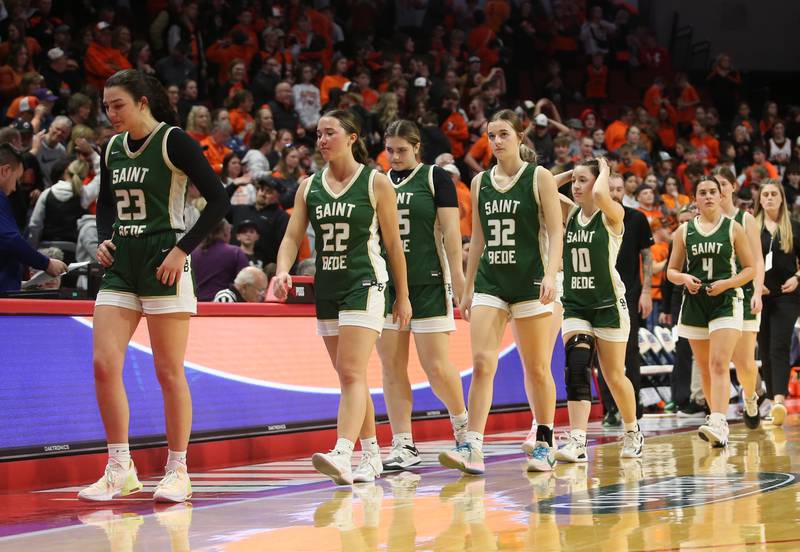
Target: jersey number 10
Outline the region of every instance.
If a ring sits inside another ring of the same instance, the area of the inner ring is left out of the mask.
[[[573,270],[575,272],[583,272],[581,273],[591,272],[591,266],[589,250],[588,248],[573,248],[571,251]]]

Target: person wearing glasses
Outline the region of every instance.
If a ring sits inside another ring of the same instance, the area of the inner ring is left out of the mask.
[[[248,266],[241,270],[237,275],[232,285],[228,288],[221,290],[215,294],[213,302],[231,303],[244,302],[260,303],[264,302],[269,281],[263,270],[253,266]]]

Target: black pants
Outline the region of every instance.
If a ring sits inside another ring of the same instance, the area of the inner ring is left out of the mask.
[[[763,297],[763,308],[758,343],[759,355],[762,363],[761,370],[767,389],[767,397],[772,398],[776,395],[788,395],[788,384],[790,369],[790,353],[791,337],[794,330],[794,325],[800,313],[800,302],[795,294],[778,296],[774,298]]]
[[[630,332],[626,350],[625,363],[625,369],[626,375],[633,385],[637,407],[637,419],[642,418],[642,408],[639,397],[641,386],[640,362],[638,342],[638,333],[640,325],[640,316],[638,311],[639,293],[633,294],[626,294],[626,301],[628,306],[630,318]],[[600,389],[601,397],[605,412],[614,411],[618,410],[611,393],[602,375],[602,370],[598,370],[599,375]]]
[[[691,397],[692,364],[693,354],[688,340],[680,337],[676,343],[675,360],[670,378],[671,396],[672,402],[679,406],[685,406],[689,401]]]

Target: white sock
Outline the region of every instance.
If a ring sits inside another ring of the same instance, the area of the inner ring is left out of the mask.
[[[405,446],[414,446],[413,438],[412,433],[397,433],[393,435],[393,442],[398,443]]]
[[[727,422],[725,414],[716,412],[712,412],[709,417],[709,421],[712,423],[727,424]]]
[[[469,443],[474,449],[482,450],[483,440],[483,434],[479,432],[473,431],[467,431],[465,441],[465,443]]]
[[[115,464],[121,468],[126,469],[130,466],[131,460],[129,445],[128,443],[116,443],[118,444],[107,443],[109,457],[108,461],[113,467]]]
[[[536,420],[535,417],[532,420],[531,429],[533,430],[537,429],[538,425]]]
[[[450,419],[453,429],[457,430],[464,427],[468,422],[468,414],[465,410],[463,413],[456,415],[450,415]]]
[[[584,430],[576,429],[572,429],[570,433],[571,433],[571,436],[577,439],[585,446],[586,444],[586,433]]]
[[[638,425],[636,421],[629,423],[624,423],[624,429],[626,432],[637,431],[638,427]]]
[[[349,457],[351,457],[355,444],[351,441],[347,439],[343,438],[338,438],[335,446],[333,450],[347,455]]]
[[[372,438],[360,439],[360,443],[362,451],[378,452],[379,450],[378,442],[376,437],[370,437]]]
[[[176,451],[168,450],[168,460],[166,466],[167,471],[175,470],[179,468],[187,469],[186,468],[187,451]]]

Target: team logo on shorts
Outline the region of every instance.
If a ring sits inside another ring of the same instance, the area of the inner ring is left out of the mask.
[[[529,507],[541,513],[613,513],[623,510],[649,511],[679,509],[732,500],[755,494],[770,492],[797,483],[799,474],[778,472],[759,472],[757,473],[736,473],[721,475],[689,475],[665,478],[647,479],[637,483],[626,483],[607,486],[557,497],[533,504]]]

